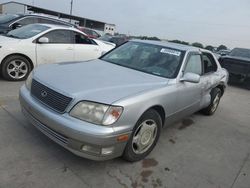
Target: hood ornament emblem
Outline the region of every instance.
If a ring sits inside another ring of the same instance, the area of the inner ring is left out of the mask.
[[[44,99],[47,95],[47,92],[43,90],[42,92],[41,90],[41,95]]]

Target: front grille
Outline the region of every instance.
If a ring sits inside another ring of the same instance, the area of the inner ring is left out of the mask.
[[[49,107],[56,111],[60,113],[63,113],[69,104],[72,100],[72,98],[66,96],[53,90],[46,86],[33,79],[31,89],[31,94],[40,101]]]

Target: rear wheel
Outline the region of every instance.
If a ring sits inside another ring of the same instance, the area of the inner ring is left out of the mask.
[[[132,162],[140,160],[144,158],[152,151],[156,144],[159,138],[162,126],[162,123],[161,118],[157,111],[150,109],[144,113],[138,121],[135,126],[132,134],[126,146],[123,156],[124,159]]]
[[[19,55],[12,55],[14,56],[7,57],[2,63],[2,75],[4,79],[12,81],[18,81],[25,80],[28,76],[31,70],[31,66],[30,63],[27,58],[24,57]]]
[[[217,88],[215,88],[211,91],[210,96],[211,94],[211,101],[210,105],[202,110],[202,112],[206,115],[213,115],[217,109],[218,105],[219,105],[220,99],[222,95],[222,93],[221,89]]]

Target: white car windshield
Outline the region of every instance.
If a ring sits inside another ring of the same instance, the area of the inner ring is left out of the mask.
[[[136,42],[130,41],[132,42],[128,42],[105,55],[101,58],[102,60],[122,66],[158,76],[169,78],[173,78],[177,75],[185,52],[177,49],[174,49],[163,46],[156,45],[140,42]]]
[[[23,39],[25,39],[33,37],[40,33],[45,31],[49,29],[50,27],[44,25],[36,24],[30,24],[32,25],[27,25],[17,29],[13,30],[9,32],[8,32],[6,36],[14,38]]]

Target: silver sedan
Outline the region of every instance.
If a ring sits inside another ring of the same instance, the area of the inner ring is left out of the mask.
[[[227,71],[222,68],[213,54],[205,50],[187,46],[164,42],[132,40],[120,46],[96,60],[82,62],[50,64],[38,67],[31,73],[25,84],[20,90],[20,101],[23,112],[30,122],[46,135],[53,140],[75,154],[93,160],[105,160],[121,156],[128,161],[138,161],[147,156],[154,148],[160,136],[163,127],[197,111],[201,111],[207,115],[212,115],[216,110],[227,85],[228,75]]]

